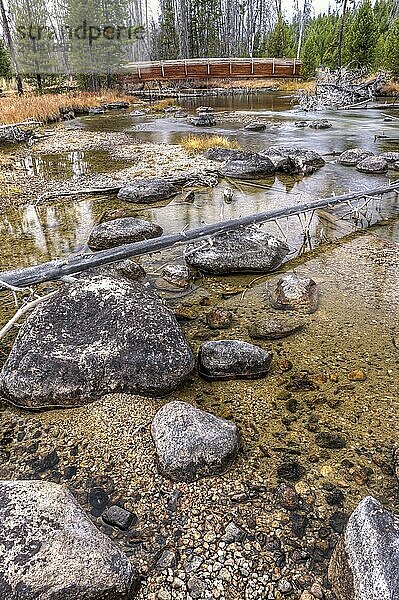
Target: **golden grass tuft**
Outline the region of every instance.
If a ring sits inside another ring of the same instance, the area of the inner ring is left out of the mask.
[[[238,142],[227,137],[219,135],[202,135],[204,136],[190,134],[190,135],[182,139],[180,143],[183,148],[191,154],[194,154],[205,151],[210,148],[214,147],[230,149],[239,149],[240,147]]]
[[[174,106],[176,107],[178,106],[175,99],[173,98],[165,98],[149,106],[150,110],[154,112],[161,112],[165,110],[166,108]]]
[[[10,95],[0,98],[0,123],[5,124],[18,123],[26,120],[31,119],[46,123],[59,119],[60,110],[68,108],[72,109],[86,106],[93,107],[98,106],[103,103],[108,103],[116,101],[125,101],[134,102],[135,98],[112,90],[105,90],[98,93],[86,92],[82,92],[55,94],[46,94],[40,95],[32,93],[26,93],[20,97],[16,95],[10,96]]]

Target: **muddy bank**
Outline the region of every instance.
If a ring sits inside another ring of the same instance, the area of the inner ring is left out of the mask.
[[[363,496],[371,493],[389,507],[398,509],[398,487],[393,475],[392,451],[399,433],[396,421],[399,355],[392,339],[398,334],[393,316],[398,310],[397,284],[399,251],[397,246],[366,234],[296,264],[296,273],[315,279],[320,291],[320,305],[302,330],[279,342],[257,341],[260,346],[274,353],[271,374],[258,381],[204,381],[194,374],[180,392],[167,398],[182,400],[237,423],[242,437],[242,449],[236,463],[225,475],[191,484],[172,484],[157,473],[155,452],[149,429],[153,417],[163,402],[125,395],[111,395],[85,408],[32,414],[3,406],[0,416],[3,431],[0,472],[1,478],[41,478],[67,484],[95,521],[125,549],[144,579],[138,599],[229,598],[300,597],[304,590],[322,588],[325,598],[331,597],[326,576],[329,557],[349,513]],[[247,328],[265,315],[267,287],[278,275],[263,277],[244,293],[245,287],[254,277],[204,278],[194,293],[172,303],[181,316],[185,315],[183,326],[194,351],[204,340],[225,338],[251,341]],[[137,524],[125,534],[104,524],[93,503],[93,489],[100,490],[106,506],[117,501],[137,515]],[[214,305],[233,312],[232,326],[224,330],[209,329],[204,316]],[[352,372],[363,371],[364,380],[353,381]]]

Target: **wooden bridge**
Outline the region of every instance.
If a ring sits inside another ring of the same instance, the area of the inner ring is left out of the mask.
[[[192,79],[209,79],[213,78],[222,79],[240,78],[244,79],[251,78],[295,78],[300,77],[301,62],[296,59],[264,58],[204,58],[200,59],[170,60],[162,61],[132,63],[125,66],[128,79],[133,82]]]

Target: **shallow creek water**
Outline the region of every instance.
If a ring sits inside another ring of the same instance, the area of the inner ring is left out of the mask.
[[[123,535],[107,531],[125,545],[145,576],[151,571],[151,559],[159,551],[154,532],[180,553],[179,569],[184,571],[186,558],[198,549],[205,562],[200,577],[215,560],[212,543],[202,547],[204,535],[220,537],[227,523],[234,519],[255,534],[277,535],[287,553],[286,566],[270,565],[267,552],[248,543],[248,558],[254,562],[250,575],[237,575],[238,583],[226,583],[221,599],[281,598],[278,592],[257,596],[259,582],[252,573],[273,573],[275,583],[284,575],[293,583],[292,598],[299,598],[301,590],[316,579],[326,585],[326,565],[338,535],[337,520],[344,519],[362,497],[370,493],[392,508],[399,508],[399,491],[393,474],[392,452],[399,434],[399,372],[398,327],[399,227],[397,219],[399,199],[392,194],[369,212],[371,223],[384,218],[389,220],[362,233],[336,240],[352,231],[354,223],[335,219],[346,211],[316,215],[311,226],[312,245],[319,248],[299,257],[303,241],[298,218],[280,222],[292,249],[291,262],[280,270],[292,269],[315,280],[320,290],[320,307],[301,332],[279,342],[256,342],[274,353],[271,375],[258,381],[205,382],[195,374],[172,398],[189,401],[218,415],[233,419],[240,427],[244,447],[234,467],[222,477],[189,485],[169,485],[156,474],[156,462],[148,426],[160,402],[114,394],[81,409],[32,414],[5,406],[0,414],[2,426],[12,432],[0,453],[0,477],[24,477],[33,456],[57,449],[59,462],[53,471],[39,476],[66,481],[86,507],[88,489],[97,475],[113,478],[118,496],[137,513],[144,542],[128,543]],[[104,209],[125,207],[130,214],[158,222],[166,233],[310,199],[378,186],[399,175],[391,170],[387,176],[367,176],[336,164],[333,156],[326,156],[327,165],[309,178],[280,177],[264,182],[266,189],[240,184],[232,204],[222,202],[223,182],[213,190],[200,190],[193,205],[182,204],[179,196],[165,205],[140,209],[101,197],[14,209],[0,216],[0,269],[23,266],[79,250]],[[399,136],[397,124],[383,122],[381,111],[322,114],[333,122],[333,129],[323,131],[299,130],[292,125],[296,119],[316,117],[293,112],[290,98],[274,94],[259,97],[202,99],[199,104],[211,104],[218,110],[250,111],[254,119],[264,115],[284,125],[261,133],[243,133],[241,123],[226,122],[211,131],[236,137],[243,147],[258,149],[266,145],[294,143],[312,148],[324,155],[358,145],[376,151],[399,149],[399,145],[373,138],[383,132],[390,137]],[[268,287],[278,274],[267,276],[201,277],[188,295],[164,293],[173,307],[188,311],[189,318],[182,323],[195,352],[205,339],[229,338],[250,341],[248,326],[269,311]],[[124,114],[80,118],[65,125],[77,129],[128,131],[135,140],[174,143],[189,132],[201,133],[175,119],[132,118]],[[302,536],[294,532],[292,512],[282,507],[276,489],[281,466],[295,463],[301,473],[290,481],[302,499],[295,513],[306,520]],[[221,332],[211,331],[203,318],[210,305],[233,311],[233,327]],[[164,262],[181,261],[181,248],[142,260],[157,285],[157,270]],[[342,435],[346,446],[337,450],[317,444],[317,434],[326,431]],[[155,600],[161,575],[151,574],[138,598]],[[177,514],[171,517],[164,507],[173,493],[181,493]],[[338,506],[326,502],[327,493],[340,490],[344,498]],[[349,372],[361,368],[366,375],[365,381],[349,381]],[[301,550],[311,558],[296,562],[291,556]],[[165,580],[162,584],[171,592],[171,598],[181,598]],[[283,235],[275,226],[264,226],[277,235]],[[12,436],[25,431],[20,444]],[[240,493],[244,500],[232,500]]]

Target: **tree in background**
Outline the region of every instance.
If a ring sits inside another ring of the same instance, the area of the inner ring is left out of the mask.
[[[337,66],[338,52],[337,44],[339,36],[339,30],[340,24],[337,12],[326,15],[320,15],[308,24],[301,55],[302,63],[302,74],[306,77],[314,76],[319,67],[327,67],[334,70]]]
[[[279,14],[277,22],[273,30],[268,37],[266,44],[266,55],[270,57],[283,58],[295,57],[295,39],[293,27],[285,21],[281,14]]]
[[[158,48],[157,57],[162,60],[173,59],[177,59],[179,55],[179,47],[176,29],[174,5],[173,0],[161,0],[161,10],[157,43]]]
[[[0,40],[0,77],[7,79],[10,79],[12,76],[12,72],[10,58],[6,48],[5,44],[1,38]]]
[[[364,67],[370,70],[374,63],[374,59],[378,37],[377,24],[371,4],[370,0],[364,0],[363,4],[359,8],[354,15],[349,27],[344,50],[346,63],[359,68]]]
[[[397,77],[399,76],[399,18],[396,18],[391,25],[388,32],[386,40],[385,51],[385,64],[391,73]]]

